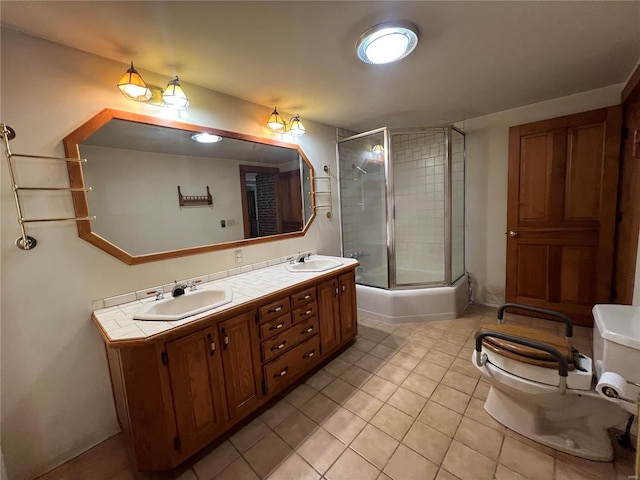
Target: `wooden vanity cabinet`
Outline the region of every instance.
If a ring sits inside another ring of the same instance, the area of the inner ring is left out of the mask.
[[[349,272],[319,284],[317,288],[320,332],[321,348],[323,356],[329,354],[357,335],[357,316],[355,286],[355,272]]]

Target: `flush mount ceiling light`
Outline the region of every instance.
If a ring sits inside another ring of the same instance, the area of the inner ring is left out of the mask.
[[[197,142],[202,143],[216,143],[221,141],[222,137],[215,135],[203,132],[204,133],[196,133],[192,135],[191,134],[191,139]]]
[[[400,21],[398,22],[390,22],[377,25],[364,32],[358,41],[356,47],[357,55],[360,60],[369,64],[381,64],[390,63],[402,59],[411,53],[417,45],[418,39],[418,31],[416,26],[409,22]]]
[[[272,131],[280,133],[287,133],[295,137],[303,136],[306,130],[301,121],[299,114],[292,117],[289,122],[284,122],[284,121],[277,111],[277,106],[267,120],[267,127]]]
[[[153,95],[151,91],[143,80],[141,76],[134,67],[131,61],[131,66],[125,73],[117,84],[118,87],[126,98],[137,101],[147,101],[152,98]]]
[[[175,76],[175,78],[169,81],[167,86],[162,95],[162,99],[167,106],[176,110],[185,110],[189,107],[189,102],[179,82],[178,76]]]

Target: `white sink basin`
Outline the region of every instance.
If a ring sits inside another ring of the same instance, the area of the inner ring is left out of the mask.
[[[288,271],[295,272],[319,272],[329,270],[337,267],[342,265],[342,262],[334,259],[328,258],[316,258],[307,260],[303,262],[297,262],[293,264],[287,264],[286,267]]]
[[[232,290],[227,288],[211,288],[193,291],[188,291],[183,295],[155,301],[145,304],[139,311],[135,313],[133,319],[138,320],[170,321],[182,319],[226,304],[232,301]]]

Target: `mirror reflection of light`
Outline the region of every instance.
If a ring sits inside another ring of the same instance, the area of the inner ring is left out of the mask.
[[[202,143],[216,143],[221,141],[222,137],[215,135],[203,132],[204,133],[198,133],[191,135],[191,139],[197,142]]]

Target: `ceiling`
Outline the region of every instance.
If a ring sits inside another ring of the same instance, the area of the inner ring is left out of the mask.
[[[169,77],[178,74],[186,91],[191,83],[272,108],[293,113],[318,122],[359,131],[382,126],[434,125],[452,122],[627,81],[640,58],[640,2],[561,2],[355,1],[227,2],[205,1],[80,1],[1,1],[1,25],[123,63],[123,73],[131,59],[141,71],[153,71]],[[374,66],[361,63],[355,55],[355,44],[363,31],[379,23],[402,19],[416,23],[420,33],[419,45],[409,57],[393,64]]]

